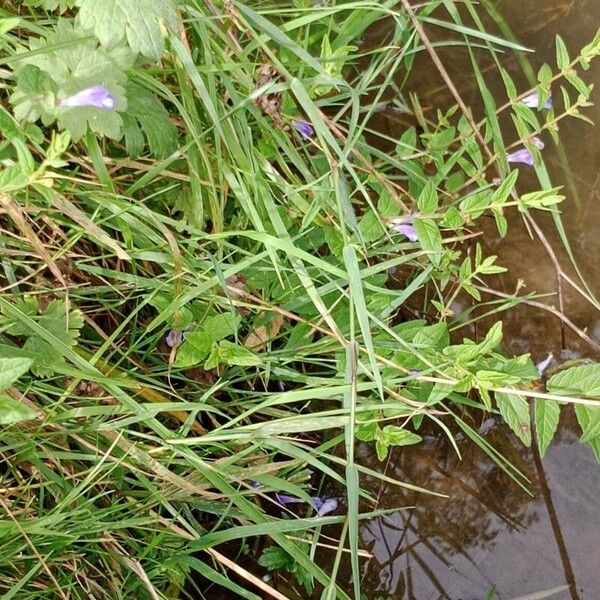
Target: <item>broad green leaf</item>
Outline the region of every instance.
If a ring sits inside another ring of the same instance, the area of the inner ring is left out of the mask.
[[[477,192],[461,201],[459,207],[462,214],[469,220],[479,218],[491,204],[492,196],[489,191],[485,190],[486,191]]]
[[[233,343],[226,340],[221,340],[218,345],[213,347],[213,352],[216,347],[216,357],[218,361],[218,364],[222,364],[244,366],[259,366],[263,361],[254,353],[242,346]],[[210,366],[204,365],[207,369],[212,367],[212,361]],[[210,356],[207,362],[211,360]]]
[[[35,413],[25,405],[17,400],[5,394],[0,394],[0,425],[6,425],[30,419],[35,418]]]
[[[433,214],[437,210],[438,204],[438,199],[437,192],[432,180],[430,179],[425,186],[419,196],[417,203],[419,211],[425,214]]]
[[[553,75],[552,70],[548,64],[544,63],[538,72],[537,79],[540,83],[545,84],[551,83]]]
[[[519,438],[525,446],[530,447],[532,438],[529,405],[524,398],[516,394],[501,393],[499,392],[495,394],[497,406],[502,416],[505,421]]]
[[[54,340],[58,340],[68,347],[75,346],[83,323],[83,316],[79,310],[74,310],[67,314],[65,301],[60,300],[52,300],[41,317],[36,318],[38,325],[44,329],[47,335],[39,335],[31,330],[30,335],[22,348],[36,356],[32,370],[39,375],[47,375],[51,372],[47,367],[49,357],[56,361],[64,360],[62,352],[56,348]]]
[[[482,354],[486,354],[494,349],[499,345],[502,340],[503,335],[502,330],[502,321],[498,321],[492,326],[481,343],[480,346],[480,350]]]
[[[386,458],[388,454],[388,446],[379,440],[377,440],[375,445],[376,447],[376,453],[379,461],[381,462],[386,459]]]
[[[8,315],[4,306],[0,312],[0,324],[7,327],[6,331],[9,335],[20,336],[30,335],[31,333],[30,329],[19,320],[18,320]],[[14,307],[18,309],[22,313],[31,318],[35,317],[38,312],[38,301],[36,296],[26,295],[15,299],[13,303]]]
[[[429,395],[425,403],[430,406],[439,402],[447,397],[454,390],[454,385],[438,382],[436,382],[433,386]]]
[[[33,7],[40,7],[48,11],[53,11],[57,9],[62,13],[73,8],[75,5],[76,0],[26,0],[26,4]]]
[[[424,348],[435,348],[441,350],[449,344],[450,338],[447,324],[443,322],[428,326],[419,328],[414,336],[412,342],[417,346]]]
[[[18,165],[0,169],[0,192],[9,193],[19,190],[27,186],[29,182],[29,178]]]
[[[568,51],[564,42],[561,37],[557,35],[556,38],[556,53],[557,65],[559,69],[564,70],[569,66],[570,60],[569,56]]]
[[[388,425],[381,429],[377,429],[376,444],[376,452],[379,460],[382,461],[387,457],[389,447],[396,446],[401,446],[412,445],[418,443],[422,440],[421,436],[405,429],[394,425]]]
[[[295,562],[291,556],[286,551],[279,547],[275,546],[272,546],[265,549],[260,557],[258,562],[260,566],[262,566],[271,571],[281,569],[285,569],[289,571],[293,571],[295,567]]]
[[[491,327],[483,341],[479,344],[475,344],[466,339],[463,344],[450,346],[443,349],[444,355],[453,358],[463,364],[472,361],[489,353],[499,345],[502,339],[502,322],[499,321]]]
[[[600,364],[594,364],[582,366],[574,367],[558,373],[550,378],[547,383],[547,390],[553,393],[569,396],[581,396],[596,397],[600,398]]]
[[[508,222],[506,218],[499,210],[494,210],[494,216],[498,232],[501,238],[503,238],[506,236],[508,229]]]
[[[585,69],[589,68],[589,61],[595,57],[600,55],[600,28],[596,34],[592,42],[587,45],[582,49],[580,54],[583,60],[583,65],[582,65]]]
[[[200,331],[190,332],[185,334],[183,343],[177,350],[177,355],[173,366],[184,368],[188,368],[196,365],[206,360],[210,353],[215,340],[207,333]]]
[[[377,216],[370,208],[359,221],[359,230],[365,243],[371,243],[381,238],[384,233],[384,230]]]
[[[44,124],[52,122],[55,115],[57,84],[49,74],[32,64],[27,64],[18,72],[16,89],[9,99],[13,106],[15,119],[20,122],[24,121],[33,122],[41,118]]]
[[[372,441],[376,439],[377,435],[379,429],[376,421],[372,421],[372,422],[364,424],[357,425],[355,432],[355,438],[361,441],[366,442]]]
[[[415,219],[414,224],[418,239],[422,248],[427,252],[431,261],[434,266],[438,266],[440,262],[443,249],[442,244],[442,237],[435,221],[428,219]]]
[[[544,399],[536,399],[534,411],[536,431],[536,435],[540,454],[543,457],[554,436],[559,423],[560,411],[560,406],[556,401]]]
[[[150,152],[154,156],[158,158],[165,158],[172,154],[177,148],[177,130],[164,106],[154,95],[145,88],[139,85],[129,83],[126,88],[128,107],[127,111],[123,116],[125,127],[125,139],[129,156],[138,157],[143,152],[143,139],[146,138]]]
[[[129,46],[132,50],[151,58],[160,58],[164,51],[164,37],[167,30],[176,31],[178,27],[177,13],[172,0],[76,0],[76,4],[80,7],[79,18],[83,28],[93,30],[100,43],[110,50],[126,39]]]
[[[400,209],[399,205],[392,197],[390,193],[386,190],[381,190],[381,194],[378,201],[377,205],[377,209],[379,213],[382,217],[391,217],[398,216]]]
[[[488,389],[498,386],[508,386],[513,385],[519,382],[519,377],[512,376],[500,371],[494,371],[482,369],[475,372],[477,384]]]
[[[170,295],[161,293],[155,295],[148,299],[148,303],[155,308],[160,313],[166,310],[174,300],[174,297]],[[176,324],[179,329],[185,329],[193,322],[194,316],[191,310],[187,307],[181,307],[177,314],[177,321],[172,323],[174,325]]]
[[[590,442],[595,438],[600,439],[600,406],[595,407],[586,405],[576,404],[575,407],[579,423],[582,429],[582,434],[581,441],[586,442]]]
[[[599,463],[600,461],[600,406],[599,408],[579,404],[575,404],[575,410],[578,421],[582,431],[582,435],[580,441],[589,443],[593,450]]]
[[[378,433],[378,438],[380,441],[388,446],[399,446],[412,445],[420,442],[422,437],[406,429],[393,425],[387,425]]]
[[[455,206],[450,206],[446,212],[442,221],[442,226],[455,230],[460,229],[464,224],[464,220],[461,215],[459,211]]]
[[[10,99],[15,108],[15,116],[18,120],[32,122],[40,118],[46,127],[57,120],[62,128],[68,130],[75,142],[81,139],[89,129],[97,134],[117,140],[121,138],[123,123],[120,113],[127,108],[124,85],[127,79],[125,71],[133,66],[135,55],[126,47],[120,46],[109,49],[102,48],[87,32],[67,19],[59,19],[55,27],[49,30],[45,37],[32,38],[28,41],[30,51],[13,64],[17,75],[17,86]],[[93,107],[62,107],[59,102],[87,88],[101,84],[108,89],[115,100],[115,110],[105,110]]]
[[[509,359],[502,359],[494,363],[494,369],[516,378],[521,382],[525,383],[535,381],[539,379],[539,374],[529,354],[521,356]]]
[[[0,358],[0,391],[6,389],[22,375],[29,370],[32,364],[32,360],[23,358]]]
[[[205,319],[200,329],[203,331],[215,342],[219,341],[235,334],[239,319],[230,313],[222,313]]]

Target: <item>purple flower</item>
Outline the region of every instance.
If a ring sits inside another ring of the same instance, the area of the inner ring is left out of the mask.
[[[297,503],[301,503],[305,501],[301,499],[293,496],[291,496],[281,493],[275,493],[275,498],[278,503],[284,506],[288,504]]]
[[[167,345],[170,349],[175,345],[180,346],[185,338],[186,333],[193,330],[194,326],[190,324],[185,330],[175,329],[175,328],[170,330],[165,339]]]
[[[408,240],[415,243],[418,239],[417,233],[412,223],[412,219],[404,217],[397,217],[399,218],[392,219],[389,224],[393,230],[405,236]]]
[[[523,148],[506,155],[507,163],[520,163],[525,164],[529,166],[533,166],[534,162],[534,158],[531,152],[527,148]]]
[[[540,97],[538,92],[533,92],[522,99],[521,103],[528,107],[537,109],[539,105],[539,101]],[[553,105],[551,97],[549,97],[545,102],[541,108],[546,109],[551,109]]]
[[[167,345],[170,349],[174,346],[180,346],[183,340],[183,331],[179,329],[171,329],[167,335],[165,339]]]
[[[317,512],[318,517],[324,516],[338,509],[338,502],[336,499],[328,498],[312,497],[311,500],[313,506]],[[304,503],[305,501],[299,498],[280,493],[276,493],[275,498],[278,503],[284,506],[288,504],[300,503]]]
[[[309,122],[301,120],[297,120],[292,122],[292,126],[301,136],[305,140],[310,139],[314,134],[314,128]]]
[[[532,140],[533,145],[540,150],[544,149],[545,145],[545,144],[540,138],[536,137],[535,136]]]
[[[403,235],[411,242],[416,242],[418,238],[416,230],[412,224],[406,223],[408,224],[401,224],[394,227],[394,230]]]
[[[116,102],[110,91],[103,85],[96,85],[85,89],[61,101],[59,106],[68,108],[75,107],[93,107],[105,110],[115,110]]]
[[[312,500],[314,506],[317,511],[317,516],[321,517],[326,515],[337,510],[338,506],[338,500],[331,498],[327,498],[313,497]]]
[[[512,163],[522,163],[533,167],[534,161],[534,157],[530,150],[526,148],[522,148],[506,155],[507,162]],[[538,137],[534,137],[531,142],[538,150],[542,150],[545,146],[544,142]]]
[[[261,487],[263,485],[258,482],[259,481],[253,480],[251,480],[249,485],[254,489],[257,489]]]
[[[542,361],[541,361],[536,364],[536,368],[540,378],[543,375],[545,371],[551,363],[553,359],[554,358],[552,353],[550,353],[547,357],[547,358]]]

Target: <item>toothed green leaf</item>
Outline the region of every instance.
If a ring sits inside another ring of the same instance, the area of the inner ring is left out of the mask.
[[[135,56],[126,46],[119,46],[108,51],[98,45],[89,32],[61,18],[46,37],[32,38],[29,43],[30,53],[13,65],[17,75],[17,86],[10,99],[15,108],[15,117],[21,121],[35,122],[40,118],[46,127],[57,121],[62,129],[68,130],[75,142],[81,139],[89,129],[97,134],[117,140],[121,138],[123,123],[120,113],[128,107],[125,95],[126,70],[133,66]],[[93,107],[61,107],[60,101],[85,89],[100,84],[108,88],[116,103],[115,110],[105,110]]]
[[[97,38],[104,47],[111,49],[126,40],[131,49],[151,58],[158,58],[164,53],[164,36],[167,29],[176,30],[178,25],[177,14],[172,0],[101,0],[76,0],[76,4],[80,7],[79,17],[83,28],[93,30]]]

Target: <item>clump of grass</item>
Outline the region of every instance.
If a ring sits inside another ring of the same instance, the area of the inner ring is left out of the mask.
[[[500,237],[507,232],[506,212],[554,211],[564,198],[548,179],[536,136],[555,136],[561,118],[580,115],[592,90],[575,74],[600,52],[600,36],[572,60],[559,40],[557,67],[543,66],[534,89],[518,90],[498,61],[507,97],[492,98],[478,64],[479,54],[525,50],[481,29],[474,5],[468,23],[456,14],[433,18],[435,3],[414,11],[409,5],[349,3],[324,7],[232,4],[222,9],[210,2],[130,0],[137,10],[112,12],[117,0],[32,0],[2,9],[0,25],[3,89],[0,188],[3,283],[0,310],[2,536],[0,540],[1,589],[5,598],[203,598],[209,581],[245,598],[284,597],[256,574],[261,567],[292,573],[299,597],[323,588],[323,598],[359,598],[359,521],[378,509],[361,486],[361,476],[386,477],[359,464],[353,451],[358,441],[372,443],[382,461],[392,448],[418,443],[422,427],[461,428],[523,486],[523,476],[473,431],[469,410],[499,411],[525,445],[533,443],[528,401],[534,401],[538,442],[543,452],[552,439],[562,401],[575,401],[584,434],[597,451],[598,365],[579,365],[551,376],[545,391],[538,388],[540,376],[529,356],[509,357],[501,353],[501,320],[481,340],[460,340],[452,334],[478,306],[496,315],[527,298],[489,299],[484,293],[502,267],[477,243],[478,221],[485,215],[495,218]],[[428,55],[447,83],[448,77],[424,28],[439,25],[469,52],[487,116],[478,124],[452,85],[455,107],[427,112],[407,84],[416,55]],[[506,157],[517,149],[540,177],[541,190],[523,195]],[[381,109],[404,113],[411,123],[396,140],[372,129],[372,115]],[[386,16],[395,24],[379,48],[360,46],[369,26]],[[563,109],[537,110],[520,101],[537,91],[540,109],[564,78]],[[353,565],[353,592],[341,588],[335,574],[345,553]],[[335,552],[333,573],[325,573],[316,557],[319,551]],[[454,315],[456,299],[466,295],[473,301],[467,314]],[[516,130],[503,136],[498,121],[510,113]],[[341,525],[339,541],[323,535],[325,525]],[[315,498],[337,500],[326,515]],[[283,504],[277,493],[300,500]],[[586,337],[558,310],[563,322]]]

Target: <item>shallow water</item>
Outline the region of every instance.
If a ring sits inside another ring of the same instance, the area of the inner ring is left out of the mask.
[[[479,600],[495,586],[498,599],[507,600],[556,588],[553,594],[537,596],[564,600],[600,600],[600,522],[596,514],[600,489],[600,469],[590,448],[577,442],[579,431],[573,416],[564,414],[559,433],[543,461],[537,460],[505,426],[489,419],[479,425],[487,440],[530,479],[530,496],[467,439],[460,439],[461,461],[443,439],[431,438],[427,444],[393,453],[385,469],[386,475],[449,495],[449,499],[406,493],[394,486],[373,487],[380,508],[414,505],[413,509],[401,510],[365,523],[361,530],[361,545],[373,555],[363,564],[363,588],[366,598]],[[566,202],[561,205],[563,220],[577,262],[592,294],[600,297],[600,130],[577,120],[568,120],[561,127],[561,138],[576,191],[565,187]],[[574,0],[551,2],[544,0],[501,0],[495,5],[522,42],[536,51],[529,59],[535,71],[545,62],[555,65],[554,35],[562,36],[572,54],[591,40],[600,25],[600,0]],[[510,271],[495,282],[495,288],[512,294],[521,279],[526,291],[554,294],[542,300],[558,307],[556,268],[542,242],[531,238],[519,215],[512,214],[507,238],[499,240],[492,225],[486,233],[486,245]],[[600,358],[600,352],[544,311],[523,305],[502,316],[505,327],[505,350],[509,353],[531,352],[536,361],[552,352],[556,358],[553,366],[574,357]],[[563,281],[563,313],[579,328],[600,342],[600,311]],[[472,81],[463,78],[470,70],[465,51],[456,48],[442,56],[466,103],[474,107],[482,105]],[[429,67],[414,83],[430,106],[443,105],[448,101],[446,90]],[[535,216],[567,276],[575,276],[550,215]],[[549,138],[544,154],[554,185],[567,185],[567,176]],[[517,83],[529,88],[516,59],[508,55],[503,63]],[[376,125],[393,137],[404,128],[393,117],[380,116]],[[530,170],[521,169],[519,190],[535,189],[536,179]],[[360,446],[361,459],[372,468],[383,469],[367,446]],[[584,76],[600,89],[600,62]],[[489,80],[490,90],[506,98],[502,82]],[[600,105],[587,109],[586,115],[600,124]],[[472,336],[475,332],[466,328],[461,334]],[[600,102],[597,88],[591,100]]]
[[[394,486],[384,485],[376,489],[381,506],[415,506],[367,522],[361,529],[361,543],[373,556],[365,563],[363,588],[369,599],[388,595],[394,599],[432,600],[436,599],[481,600],[495,586],[499,598],[506,600],[549,589],[564,588],[551,598],[588,600],[600,598],[600,579],[597,543],[599,531],[596,506],[600,491],[600,470],[590,449],[578,443],[575,422],[567,419],[562,422],[559,435],[541,463],[535,461],[530,450],[525,449],[505,426],[486,421],[481,424],[481,430],[489,429],[486,439],[529,478],[528,493],[516,484],[469,440],[458,436],[461,461],[444,439],[432,439],[425,445],[394,453],[386,474],[449,496],[444,498],[405,492]],[[378,461],[365,446],[362,459],[373,468]]]

